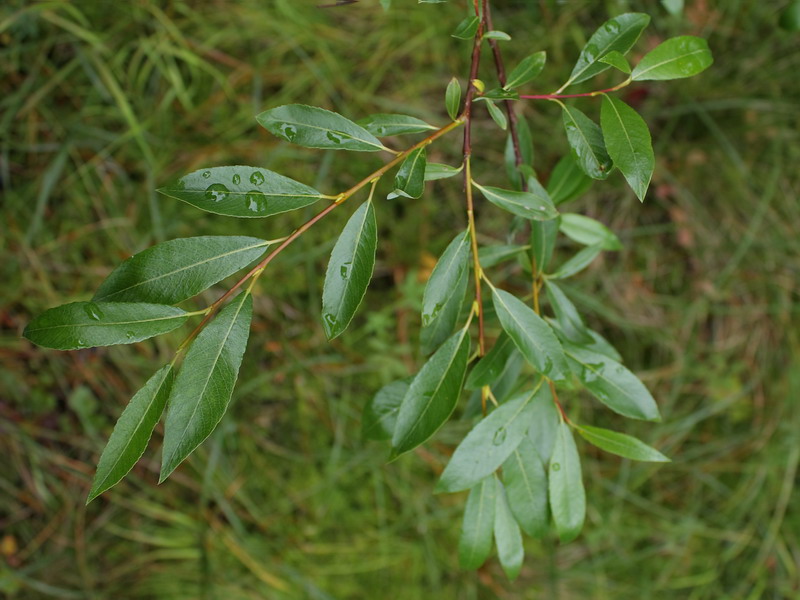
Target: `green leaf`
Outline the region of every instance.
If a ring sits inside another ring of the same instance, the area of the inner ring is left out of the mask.
[[[520,100],[519,93],[514,90],[507,90],[503,88],[494,88],[483,93],[480,98],[491,100]]]
[[[454,409],[463,386],[469,352],[469,337],[466,329],[461,329],[452,336],[432,355],[413,380],[405,397],[402,402],[392,440],[392,459],[426,442],[448,420]]]
[[[358,151],[377,151],[385,149],[381,142],[367,130],[339,114],[321,108],[298,104],[280,106],[261,113],[255,117],[259,124],[279,138],[304,147]]]
[[[578,273],[588,266],[602,251],[602,245],[595,245],[584,248],[564,263],[561,266],[557,271],[549,276],[550,279],[565,279]]]
[[[547,220],[555,218],[558,214],[549,196],[531,191],[524,192],[507,190],[489,186],[484,187],[473,181],[473,185],[482,192],[485,198],[500,208],[526,219],[539,220]]]
[[[565,351],[571,370],[588,390],[600,401],[617,413],[630,418],[655,421],[660,419],[658,408],[651,394],[640,380],[630,371],[621,364],[602,354],[565,342]]]
[[[617,98],[604,95],[601,110],[601,126],[607,150],[615,165],[620,170],[639,199],[643,202],[653,173],[655,161],[649,129],[643,119],[629,106]]]
[[[651,80],[667,80],[691,77],[705,70],[714,62],[706,40],[702,38],[693,36],[679,36],[665,41],[644,56],[634,69],[631,78],[636,81]]]
[[[491,475],[472,488],[467,500],[459,543],[459,562],[461,567],[465,569],[478,569],[485,561],[492,549],[492,537],[494,528],[497,482],[495,477]]]
[[[572,434],[567,423],[559,424],[548,472],[550,506],[557,533],[562,543],[570,542],[578,536],[584,524],[586,509],[585,491],[582,480],[580,460]]]
[[[558,206],[583,194],[592,186],[592,179],[585,175],[575,161],[571,154],[563,156],[553,169],[548,183],[547,190],[550,195],[554,205]]]
[[[530,308],[510,293],[492,287],[493,303],[502,327],[515,343],[517,347],[528,362],[541,373],[555,381],[561,381],[565,379],[568,369],[562,348],[555,335],[547,323]]]
[[[484,34],[484,39],[496,40],[503,41],[509,41],[513,38],[507,33],[502,31],[495,30],[489,31]]]
[[[315,189],[266,169],[244,166],[229,166],[197,170],[156,191],[166,196],[180,200],[207,212],[228,216],[247,218],[262,218],[305,207],[315,203],[324,196]]]
[[[530,239],[531,253],[531,257],[538,273],[545,272],[550,261],[554,250],[559,227],[559,218],[543,221],[537,221],[531,222],[531,234]]]
[[[323,325],[327,337],[330,341],[339,335],[347,328],[363,299],[373,273],[377,246],[377,227],[373,203],[368,200],[356,210],[347,222],[332,251],[328,265],[323,289],[322,304]]]
[[[161,482],[210,435],[224,415],[229,404],[249,335],[249,328],[252,315],[252,296],[245,291],[224,307],[214,319],[200,332],[189,348],[169,396],[162,453]]]
[[[601,128],[578,109],[563,104],[563,121],[572,155],[581,169],[592,178],[602,180],[607,178],[613,165],[606,149]]]
[[[60,350],[70,350],[101,346],[133,343],[172,331],[184,323],[189,315],[181,309],[167,305],[144,303],[115,303],[75,302],[47,310],[30,322],[23,332],[23,336],[38,346]]]
[[[481,20],[476,16],[472,17],[468,17],[461,21],[451,36],[458,39],[466,40],[470,40],[474,38]]]
[[[532,164],[534,156],[534,151],[531,133],[527,120],[521,117],[517,121],[517,136],[521,158],[521,163],[519,167],[516,164],[516,155],[514,147],[513,139],[510,133],[506,138],[506,143],[504,157],[507,175],[512,183],[517,189],[521,189],[521,176],[526,177],[523,172],[524,168]]]
[[[456,492],[468,489],[499,468],[525,436],[532,419],[531,401],[535,392],[526,391],[518,394],[513,398],[502,404],[479,422],[459,444],[444,471],[436,487],[436,492]]]
[[[619,239],[610,229],[600,222],[594,219],[579,214],[571,213],[562,213],[559,226],[560,231],[574,241],[587,246],[599,245],[604,250],[620,250],[622,245]]]
[[[172,240],[158,244],[139,253],[126,260],[113,271],[100,286],[92,301],[97,302],[146,302],[160,304],[175,304],[192,297],[247,266],[264,253],[270,242],[256,238],[240,236],[200,236]]]
[[[362,421],[362,435],[363,439],[380,441],[391,439],[401,403],[409,387],[411,378],[395,381],[381,388],[367,404],[364,409]]]
[[[524,438],[503,464],[503,479],[506,490],[508,503],[513,514],[523,531],[534,538],[542,538],[546,535],[548,526],[548,490],[546,473],[542,461],[530,439]]]
[[[494,121],[501,129],[505,131],[508,125],[506,116],[501,109],[496,106],[493,101],[487,99],[485,103],[489,113],[491,117]]]
[[[577,345],[590,351],[602,354],[618,362],[622,362],[622,357],[612,345],[596,331],[586,328],[591,340]],[[569,342],[560,325],[556,320],[546,319],[561,340]]]
[[[631,75],[631,67],[624,55],[617,51],[611,51],[601,58],[600,57],[600,62],[607,64],[626,74]]]
[[[107,444],[100,457],[97,468],[86,504],[118,483],[128,473],[143,454],[150,439],[153,430],[161,416],[174,380],[174,373],[171,364],[159,369],[132,398],[117,422]]]
[[[396,191],[401,191],[405,196],[413,198],[419,198],[422,194],[424,190],[426,163],[426,152],[425,147],[420,147],[409,154],[405,159],[398,170],[394,183]]]
[[[499,561],[507,577],[511,580],[516,579],[521,569],[524,558],[524,549],[520,529],[510,509],[503,484],[497,480],[496,485],[496,501],[494,525],[494,535],[497,548]]]
[[[449,337],[458,315],[457,310],[447,314],[443,310],[453,296],[458,296],[453,291],[458,289],[460,281],[467,275],[469,268],[470,244],[469,233],[465,231],[456,235],[444,251],[433,270],[425,288],[422,305],[422,327],[429,327],[438,319],[443,318],[449,322],[447,337]]]
[[[520,245],[505,245],[500,244],[491,246],[485,246],[479,249],[479,260],[482,267],[485,268],[491,267],[511,259],[528,250],[531,247]]]
[[[673,16],[680,16],[684,9],[684,0],[661,0],[661,3],[665,10]]]
[[[455,283],[438,314],[434,319],[423,323],[420,334],[420,344],[422,354],[427,355],[434,351],[446,340],[451,336],[459,318],[461,316],[469,281],[469,271],[465,270]]]
[[[504,89],[511,89],[516,88],[529,82],[536,78],[542,71],[546,62],[546,51],[539,51],[523,59],[510,73],[507,79]]]
[[[399,114],[374,114],[356,122],[374,136],[382,137],[422,133],[431,130],[436,130],[436,127],[416,118],[410,116]]]
[[[452,120],[456,120],[458,116],[460,107],[462,91],[459,81],[454,76],[447,85],[445,97],[445,103],[448,114]]]
[[[650,17],[642,13],[627,13],[608,20],[593,34],[582,51],[565,87],[582,82],[608,69],[609,65],[599,60],[613,50],[624,54],[630,50],[650,21]]]
[[[779,22],[780,27],[787,31],[794,32],[800,31],[800,0],[794,0],[793,2],[784,8],[780,15]]]
[[[513,341],[504,331],[498,338],[493,346],[486,355],[481,358],[470,372],[465,385],[466,389],[473,390],[477,390],[484,386],[493,384],[501,375],[509,358],[514,351],[516,347]]]
[[[628,435],[597,427],[585,425],[576,427],[577,432],[588,442],[606,451],[629,459],[646,462],[671,462],[669,458],[636,438]]]
[[[528,432],[528,436],[542,461],[545,464],[549,463],[560,421],[559,415],[549,386],[543,386],[532,402],[532,408],[534,415]]]
[[[438,163],[432,163],[426,162],[425,175],[424,174],[425,181],[430,181],[448,178],[456,175],[463,170],[463,164],[458,167],[453,167],[449,165]]]
[[[591,343],[592,339],[588,332],[583,320],[574,305],[564,293],[552,280],[547,279],[545,280],[548,297],[549,298],[557,320],[564,334],[567,339],[578,344],[585,343]]]

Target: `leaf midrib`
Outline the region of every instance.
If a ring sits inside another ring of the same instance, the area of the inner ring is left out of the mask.
[[[309,128],[316,129],[327,132],[333,132],[337,134],[341,134],[353,140],[361,142],[379,149],[383,149],[385,147],[378,141],[377,145],[373,142],[367,139],[363,139],[347,132],[336,129],[324,127],[302,122],[291,121],[283,118],[279,119],[271,116],[271,122],[279,124],[294,125]],[[367,130],[362,128],[353,122],[352,124],[356,127],[361,129],[369,135],[373,137]],[[348,124],[349,129],[350,124]]]
[[[707,49],[701,48],[679,56],[677,56],[667,59],[648,68],[632,75],[633,79],[636,80],[642,75],[647,73],[666,64],[680,60],[695,54],[707,52]]]
[[[71,328],[92,327],[108,327],[120,325],[125,325],[146,323],[173,319],[186,318],[188,315],[184,311],[180,314],[176,314],[168,316],[142,320],[118,322],[106,322],[84,323],[77,323],[56,325],[34,329],[27,329],[28,333],[47,331],[55,329],[71,327]]]

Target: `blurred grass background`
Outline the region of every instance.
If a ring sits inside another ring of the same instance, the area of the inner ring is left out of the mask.
[[[465,11],[461,2],[428,6],[401,0],[386,14],[374,0],[325,11],[306,0],[9,2],[0,7],[0,183],[2,187],[0,327],[0,593],[9,598],[110,598],[221,599],[296,598],[790,599],[800,597],[800,508],[792,497],[800,456],[798,325],[800,269],[800,136],[800,37],[776,26],[784,1],[687,0],[684,13],[671,16],[658,1],[495,1],[495,25],[515,38],[502,46],[509,65],[532,51],[547,49],[549,66],[531,91],[550,92],[565,78],[587,36],[611,14],[641,9],[654,17],[634,56],[674,34],[707,36],[717,63],[696,79],[631,86],[624,96],[651,124],[658,164],[649,201],[641,206],[616,174],[569,208],[598,218],[618,232],[626,248],[599,261],[569,285],[591,325],[609,338],[654,392],[665,418],[658,424],[627,423],[584,398],[570,399],[570,410],[583,421],[634,433],[673,457],[674,463],[659,467],[620,460],[582,444],[589,510],[585,533],[572,545],[526,540],[527,559],[520,580],[509,585],[493,558],[477,574],[458,569],[456,548],[464,497],[431,495],[436,476],[467,423],[453,423],[417,453],[387,466],[387,448],[360,441],[360,408],[381,384],[409,374],[419,360],[415,344],[425,275],[464,218],[460,184],[454,180],[433,183],[421,201],[378,202],[381,239],[374,283],[350,331],[326,344],[318,316],[324,263],[349,210],[325,220],[284,254],[259,285],[253,331],[232,407],[217,431],[167,483],[156,487],[160,428],[144,458],[124,482],[86,509],[83,505],[98,454],[124,404],[147,377],[171,356],[180,334],[132,346],[63,353],[37,349],[19,337],[27,320],[48,307],[88,297],[120,260],[163,239],[206,234],[284,235],[315,211],[258,221],[216,218],[155,194],[154,189],[175,176],[207,165],[263,165],[334,194],[378,167],[379,156],[291,148],[257,127],[253,116],[266,108],[293,102],[323,106],[355,119],[377,112],[402,112],[444,124],[443,86],[468,70],[468,44],[448,36]],[[535,167],[544,179],[566,148],[557,107],[545,103],[518,107],[535,132]],[[475,128],[476,177],[501,185],[503,139],[480,107]],[[505,239],[508,218],[480,205],[479,226],[485,241]],[[458,134],[429,149],[429,160],[457,162]],[[585,100],[580,107],[596,118],[599,106]],[[204,306],[220,294],[218,287],[197,301]],[[492,82],[486,53],[482,78]]]

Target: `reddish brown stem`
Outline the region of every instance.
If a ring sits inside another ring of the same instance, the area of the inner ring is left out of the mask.
[[[583,93],[573,94],[556,94],[534,95],[520,95],[520,99],[539,100],[566,99],[566,98],[593,97],[605,93],[617,91],[622,86],[618,85],[610,88]]]

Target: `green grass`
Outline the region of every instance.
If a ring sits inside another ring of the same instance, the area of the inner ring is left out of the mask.
[[[640,85],[624,98],[642,112],[653,131],[658,165],[649,201],[642,206],[616,174],[569,208],[599,218],[618,232],[626,249],[606,256],[568,286],[592,325],[611,339],[654,392],[665,418],[658,425],[624,422],[581,395],[567,399],[571,413],[583,421],[636,434],[674,458],[666,467],[631,463],[580,445],[590,506],[585,531],[574,544],[526,541],[527,558],[520,580],[510,585],[493,559],[478,573],[459,571],[455,549],[464,496],[432,496],[433,483],[467,423],[450,424],[423,450],[386,465],[387,448],[360,440],[360,408],[379,386],[414,368],[424,274],[465,217],[459,182],[437,182],[420,201],[378,202],[380,244],[374,284],[352,327],[334,343],[326,344],[318,317],[325,260],[349,210],[322,222],[277,261],[259,286],[253,332],[230,414],[206,443],[167,483],[156,487],[161,432],[129,479],[84,510],[93,466],[116,418],[131,395],[177,346],[179,335],[133,346],[65,353],[38,350],[19,337],[27,320],[47,307],[88,297],[119,260],[162,239],[207,234],[283,235],[315,211],[257,222],[216,218],[152,192],[171,177],[208,165],[260,164],[331,193],[344,189],[378,166],[378,157],[304,150],[278,142],[255,124],[256,112],[291,101],[323,106],[355,119],[373,112],[404,112],[444,124],[443,89],[452,75],[466,73],[469,45],[448,36],[463,13],[458,3],[423,6],[406,1],[386,15],[372,1],[326,11],[292,0],[218,2],[12,2],[0,10],[0,180],[2,184],[0,327],[0,592],[10,598],[150,598],[179,599],[334,598],[781,599],[800,596],[800,509],[791,494],[798,476],[800,256],[800,170],[798,36],[775,30],[780,2],[689,3],[685,17],[675,20],[653,0],[643,8],[655,18],[637,53],[669,35],[692,33],[708,36],[717,63],[695,80]],[[547,49],[549,66],[534,89],[549,92],[567,75],[582,43],[607,14],[600,3],[517,2],[497,3],[495,25],[514,36],[504,47],[509,65],[531,51]],[[546,176],[565,148],[557,107],[543,102],[522,107],[534,133],[537,171]],[[477,108],[475,172],[481,182],[501,185],[502,141],[484,110]],[[481,203],[478,222],[485,239],[504,239],[509,221]],[[458,135],[429,150],[429,160],[455,162]],[[642,9],[639,2],[607,2],[608,10]],[[599,107],[589,101],[579,106],[596,119]],[[218,297],[219,287],[199,299],[203,305]]]

